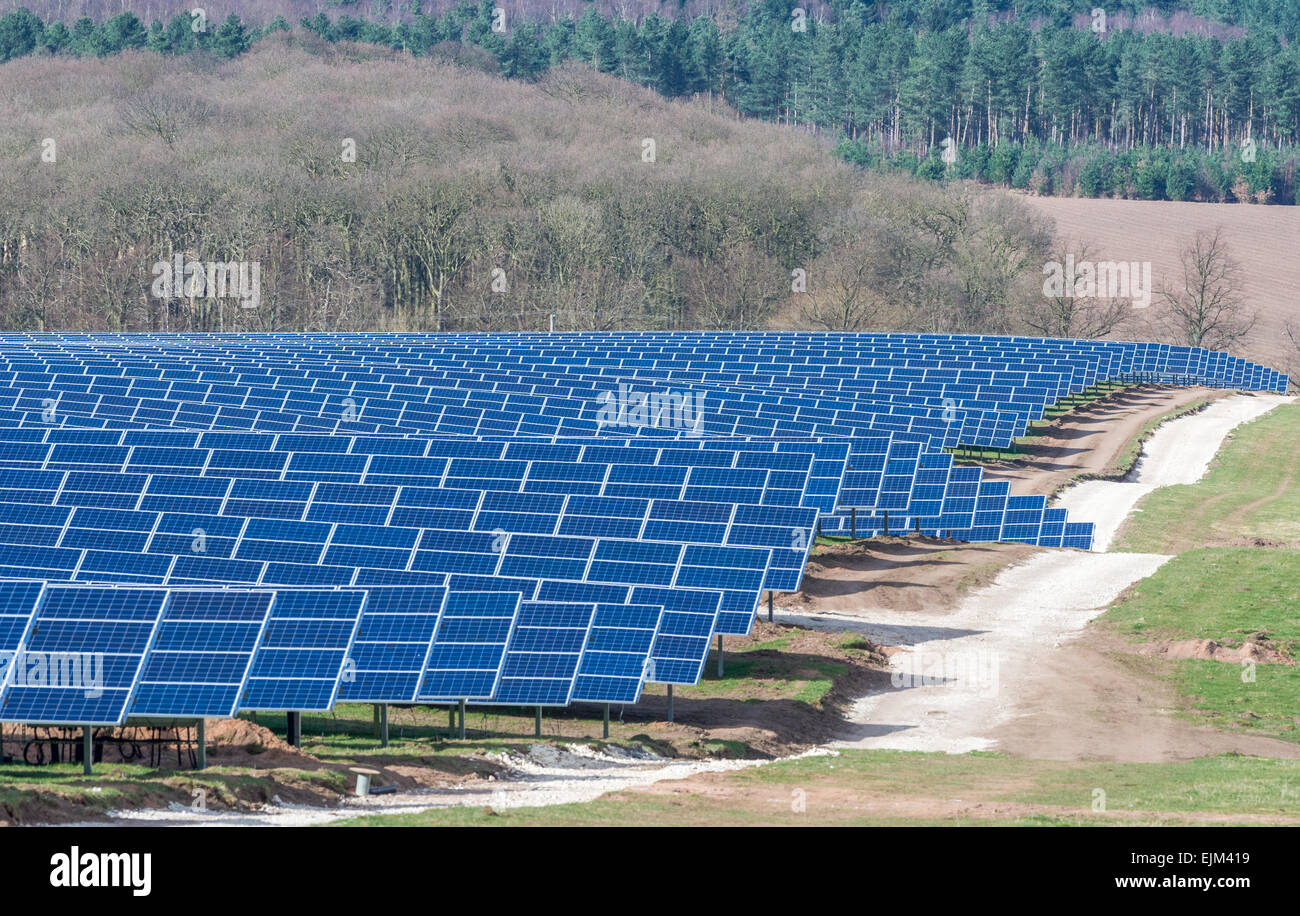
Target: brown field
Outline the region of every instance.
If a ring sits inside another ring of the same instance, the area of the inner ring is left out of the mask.
[[[1248,339],[1232,348],[1233,353],[1295,374],[1300,368],[1300,354],[1287,338],[1284,325],[1290,319],[1300,334],[1300,207],[1208,203],[1043,197],[1027,196],[1021,197],[1037,211],[1056,220],[1058,238],[1087,243],[1100,259],[1151,260],[1154,285],[1159,290],[1162,280],[1172,283],[1181,278],[1179,253],[1196,230],[1222,228],[1233,255],[1242,266],[1245,282],[1243,293],[1251,307],[1257,310],[1260,317]]]

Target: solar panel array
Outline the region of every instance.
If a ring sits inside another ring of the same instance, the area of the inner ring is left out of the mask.
[[[336,701],[563,705],[576,701],[635,703],[645,682],[695,684],[715,634],[747,634],[763,591],[796,591],[815,535],[911,528],[957,538],[1091,549],[1092,527],[953,460],[953,447],[1007,447],[1059,400],[1101,384],[1136,380],[1285,392],[1286,376],[1222,353],[1156,344],[943,335],[631,332],[591,334],[0,335],[0,720],[115,725],[129,718],[224,716],[255,709],[326,710]]]

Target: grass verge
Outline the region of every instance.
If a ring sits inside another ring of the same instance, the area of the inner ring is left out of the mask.
[[[1300,743],[1300,665],[1289,664],[1300,652],[1300,551],[1285,549],[1236,548],[1205,548],[1181,554],[1129,590],[1101,619],[1134,642],[1210,640],[1231,648],[1251,643],[1277,654],[1277,661],[1245,664],[1200,658],[1156,659],[1155,669],[1171,682],[1184,703],[1184,714],[1204,723],[1231,730],[1245,730]]]
[[[1300,761],[1228,756],[1159,764],[1079,764],[1021,759],[982,753],[961,755],[848,750],[836,755],[785,761],[725,774],[714,774],[610,795],[594,802],[522,809],[463,808],[345,820],[347,826],[671,825],[676,826],[837,825],[1104,825],[1242,823],[1300,823]]]
[[[1118,534],[1115,550],[1177,554],[1201,546],[1241,544],[1264,546],[1300,546],[1300,483],[1296,479],[1296,446],[1300,439],[1300,404],[1284,404],[1235,430],[1220,450],[1205,477],[1198,484],[1164,487],[1146,496]]]

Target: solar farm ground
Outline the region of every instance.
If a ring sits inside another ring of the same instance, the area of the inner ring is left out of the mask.
[[[449,727],[445,708],[390,708],[390,746],[383,749],[375,739],[370,705],[340,704],[330,716],[303,714],[303,746],[294,749],[283,740],[285,716],[272,714],[209,724],[208,770],[155,769],[122,759],[118,745],[109,743],[93,777],[83,777],[80,764],[64,763],[35,767],[17,763],[0,766],[0,818],[11,824],[79,822],[100,819],[108,811],[135,811],[193,805],[199,788],[211,810],[254,811],[278,796],[281,801],[326,810],[343,798],[354,779],[348,768],[359,764],[382,769],[384,782],[404,792],[454,787],[487,792],[498,778],[504,780],[537,746],[531,709],[471,707],[467,716],[467,738],[461,741]],[[850,700],[888,683],[884,657],[878,648],[849,633],[826,632],[759,622],[751,636],[728,641],[725,677],[718,678],[713,658],[700,685],[675,691],[676,722],[665,722],[663,685],[649,685],[638,706],[613,710],[609,742],[601,740],[600,710],[588,704],[547,711],[543,724],[544,746],[591,745],[624,754],[655,755],[689,763],[738,760],[773,760],[837,737]],[[22,752],[9,730],[6,752]]]
[[[289,748],[277,736],[283,721],[267,716],[211,728],[210,770],[198,773],[106,761],[89,780],[74,765],[1,767],[0,815],[11,823],[80,822],[126,809],[142,820],[200,821],[187,812],[200,788],[209,809],[263,823],[336,821],[355,763],[377,766],[399,790],[393,812],[353,819],[357,824],[631,824],[880,823],[1147,824],[1300,823],[1300,666],[1293,664],[1300,641],[1300,492],[1292,478],[1294,442],[1300,437],[1300,406],[1293,402],[1235,429],[1201,482],[1149,494],[1119,533],[1114,550],[1175,555],[1067,644],[1041,654],[1030,678],[1015,687],[1020,714],[994,731],[997,752],[923,753],[871,748],[839,748],[834,756],[788,756],[843,736],[852,698],[888,688],[888,656],[900,650],[856,635],[847,611],[878,618],[954,608],[1009,566],[1046,551],[1015,545],[967,545],[910,537],[818,546],[801,596],[786,596],[773,626],[762,621],[750,638],[728,640],[726,677],[716,678],[714,658],[700,686],[676,691],[676,723],[664,722],[662,688],[653,688],[602,743],[596,710],[580,707],[545,717],[543,742],[532,738],[533,718],[524,711],[471,711],[466,742],[449,737],[445,710],[393,710],[391,747],[382,750],[372,736],[368,707],[340,706],[332,717],[305,717],[303,748]],[[999,472],[1050,493],[1072,473],[1110,475],[1125,469],[1158,418],[1200,408],[1206,392],[1146,390],[1080,406],[1023,443],[1023,454],[997,464]],[[678,779],[593,779],[582,791],[538,781],[550,774],[580,781],[583,768],[645,763],[655,753]],[[459,807],[406,813],[427,788],[454,789]],[[1242,682],[1242,655],[1254,660],[1254,681]],[[821,628],[793,626],[787,621],[821,615]],[[274,798],[297,807],[255,811]],[[1105,791],[1105,811],[1093,810],[1097,789]]]

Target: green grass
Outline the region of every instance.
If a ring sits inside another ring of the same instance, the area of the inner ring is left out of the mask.
[[[1239,428],[1215,458],[1206,477],[1197,484],[1160,488],[1143,499],[1117,538],[1116,550],[1175,554],[1198,546],[1221,544],[1243,537],[1291,545],[1300,543],[1300,485],[1297,446],[1300,441],[1300,404],[1286,404]]]
[[[1197,823],[1205,814],[1244,824],[1259,816],[1300,821],[1300,761],[1224,756],[1174,763],[1140,764],[1078,764],[1020,759],[991,754],[958,755],[850,750],[835,756],[782,761],[719,776],[707,793],[688,790],[671,794],[621,793],[589,803],[522,809],[463,808],[347,820],[346,826],[417,825],[605,825],[904,824],[1009,824],[1013,825],[1158,824]],[[946,816],[886,814],[886,802],[912,800],[942,807],[960,799],[959,812]],[[1104,810],[1094,810],[1099,790],[1104,793]],[[795,799],[802,799],[804,811],[796,810]]]
[[[736,651],[727,651],[723,678],[716,677],[716,656],[712,653],[706,665],[705,676],[696,686],[677,688],[677,695],[688,699],[737,698],[763,702],[773,700],[791,700],[813,706],[819,705],[832,690],[836,681],[848,672],[849,666],[833,659],[788,652],[793,637],[784,636],[752,644]],[[646,688],[653,693],[662,688]],[[848,633],[840,641],[852,638]]]
[[[1284,405],[1239,428],[1216,456],[1205,479],[1194,485],[1161,488],[1142,500],[1119,536],[1116,549],[1179,554],[1149,578],[1135,585],[1103,618],[1133,641],[1165,639],[1212,639],[1229,646],[1239,646],[1249,637],[1266,639],[1286,657],[1300,658],[1300,551],[1284,545],[1300,544],[1300,488],[1293,479],[1297,469],[1296,446],[1300,439],[1300,405]],[[1180,696],[1186,716],[1226,730],[1253,732],[1300,743],[1300,666],[1258,663],[1244,673],[1241,665],[1209,660],[1171,660],[1154,664]],[[1244,540],[1263,546],[1215,546]]]
[[[1139,642],[1161,639],[1212,639],[1229,646],[1239,646],[1250,637],[1267,639],[1277,650],[1294,659],[1300,652],[1300,551],[1285,549],[1236,548],[1206,548],[1180,554],[1133,588],[1102,618],[1124,635]],[[1245,671],[1255,679],[1243,681],[1243,666],[1215,660],[1169,660],[1157,664],[1185,703],[1187,715],[1224,729],[1253,731],[1291,741],[1300,741],[1300,665],[1258,663]]]
[[[1244,637],[1264,631],[1282,650],[1292,652],[1300,642],[1300,550],[1241,548],[1205,548],[1184,553],[1167,562],[1156,573],[1137,584],[1103,617],[1132,638],[1214,639],[1229,645],[1240,645]]]
[[[328,763],[346,764],[366,758],[380,758],[392,763],[406,762],[451,772],[462,772],[464,762],[482,753],[506,751],[522,752],[535,742],[535,720],[533,707],[467,707],[465,740],[460,739],[458,729],[450,726],[446,708],[436,707],[389,708],[389,746],[383,747],[373,731],[371,705],[343,702],[328,716],[303,715],[303,751]],[[578,704],[565,708],[544,709],[542,738],[556,744],[575,743],[624,746],[646,746],[652,739],[644,735],[648,722],[643,718],[619,722],[619,707],[611,707],[611,739],[602,739],[603,709],[595,704]],[[285,727],[284,714],[258,713],[256,721],[283,736]],[[697,689],[707,693],[709,686],[721,683],[706,678]]]
[[[1174,663],[1173,682],[1180,694],[1189,699],[1193,717],[1225,730],[1251,732],[1300,744],[1300,666],[1259,664],[1252,667],[1207,660],[1181,660]]]
[[[1037,804],[1070,806],[1089,803],[1094,788],[1105,791],[1107,808],[1112,811],[1139,810],[1171,813],[1258,814],[1283,814],[1300,817],[1300,761],[1225,755],[1174,763],[1101,763],[1041,774],[1035,786],[1013,793],[1015,800]]]

